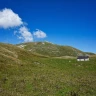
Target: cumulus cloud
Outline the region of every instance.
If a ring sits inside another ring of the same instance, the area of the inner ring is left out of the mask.
[[[21,28],[20,26],[19,31],[16,32],[15,30],[15,34],[18,33],[19,33],[18,38],[19,39],[25,40],[23,41],[26,42],[32,42],[33,41],[33,37],[31,33],[32,32],[29,32],[28,28],[24,26],[22,27]]]
[[[14,36],[15,34],[18,38],[19,39],[23,40],[25,42],[32,42],[33,40],[33,36],[37,38],[43,38],[47,37],[46,33],[38,29],[35,30],[37,31],[34,31],[33,35],[26,26],[27,24],[27,23],[22,21],[22,20],[19,16],[19,15],[15,13],[10,9],[6,8],[2,10],[0,10],[0,28],[5,28],[3,29],[12,28],[16,27],[18,29],[16,30],[15,28],[14,32]]]
[[[47,37],[46,33],[38,29],[36,29],[36,31],[32,34],[37,38],[43,38]]]
[[[21,18],[20,18],[18,14],[14,13],[11,9],[6,8],[0,11],[0,27],[5,29],[9,28],[18,27],[19,25],[19,29],[18,29],[14,31],[14,35],[17,35],[18,34],[17,38],[18,36],[18,39],[21,39],[25,41],[23,42],[29,42],[33,41],[33,37],[31,33],[32,32],[29,32],[28,28],[24,26],[22,28],[21,25],[25,25],[28,23],[23,22]]]
[[[12,27],[10,28],[19,26],[24,23],[22,21],[22,20],[19,16],[19,15],[15,13],[10,9],[4,8],[6,9],[1,10],[0,13],[0,27],[4,28],[7,29],[5,28],[9,28]]]

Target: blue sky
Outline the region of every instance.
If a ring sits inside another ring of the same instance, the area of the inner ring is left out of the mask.
[[[5,8],[12,10],[15,13],[22,19],[23,25],[12,27],[6,28],[0,27],[0,42],[3,42],[15,44],[23,42],[25,40],[21,38],[23,37],[18,38],[18,36],[13,34],[15,30],[16,32],[19,30],[20,35],[24,36],[24,34],[21,34],[20,28],[24,31],[24,28],[21,28],[22,27],[26,27],[25,30],[26,30],[32,34],[33,37],[33,35],[35,36],[31,39],[27,39],[27,40],[38,41],[45,41],[45,40],[56,44],[73,46],[74,47],[79,49],[83,51],[93,52],[96,53],[96,12],[96,1],[94,0],[0,0],[0,11],[1,11]],[[43,33],[44,39],[41,35],[40,39],[36,34],[35,35],[33,34],[35,33],[42,32],[46,34],[44,35]],[[36,30],[37,28],[37,31]]]

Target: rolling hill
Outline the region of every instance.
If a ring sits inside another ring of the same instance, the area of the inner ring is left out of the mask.
[[[91,53],[89,54],[90,53],[86,53],[77,49],[70,46],[64,46],[53,44],[49,42],[29,42],[31,43],[26,43],[18,44],[17,46],[21,48],[25,49],[31,52],[32,52],[46,56],[56,57],[67,56],[74,56],[75,57],[79,55],[85,55],[86,54],[91,55]]]
[[[24,60],[26,62],[31,59],[32,62],[34,56],[34,59],[39,57],[43,57],[44,56],[33,54],[32,52],[28,52],[28,51],[17,47],[17,46],[10,44],[8,44],[0,43],[0,63],[2,63],[2,65],[0,65],[1,66],[5,65],[6,63],[7,65],[12,63],[13,64],[22,64],[22,61],[24,64]]]

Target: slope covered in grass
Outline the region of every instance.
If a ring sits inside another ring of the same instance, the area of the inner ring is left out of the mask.
[[[23,48],[29,51],[33,52],[47,56],[57,57],[64,56],[75,56],[83,54],[85,54],[85,53],[75,48],[68,46],[62,46],[54,44],[47,42],[31,42],[29,43],[24,43],[17,45],[18,47]]]
[[[87,54],[91,56],[94,55],[96,55],[95,53],[89,52],[84,52]]]
[[[77,62],[76,59],[48,58],[46,58],[43,56],[34,55],[34,54],[30,52],[12,45],[8,44],[0,44],[0,96],[95,96],[96,94],[96,57],[94,57],[90,58],[90,61],[82,62]]]
[[[41,55],[32,54],[32,53],[25,50],[17,47],[13,45],[9,44],[6,44],[0,43],[0,70],[2,70],[4,66],[7,66],[12,64],[12,66],[16,64],[22,64],[23,61],[23,64],[29,61],[39,57]]]

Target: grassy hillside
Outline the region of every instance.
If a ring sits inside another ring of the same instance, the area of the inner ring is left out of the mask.
[[[22,62],[24,64],[29,60],[30,61],[31,59],[31,61],[36,58],[37,60],[38,57],[42,57],[44,56],[34,54],[23,49],[22,49],[10,44],[6,44],[0,43],[0,69],[1,71],[4,66],[6,67],[12,64],[13,67],[13,63],[15,67],[16,64],[21,64],[22,66]]]
[[[1,42],[0,47],[0,96],[96,96],[96,57],[94,57],[90,58],[90,61],[82,62],[77,62],[76,59],[70,59],[54,58],[48,57],[50,58],[46,58],[43,56],[34,55],[34,54],[30,52],[12,45],[8,44],[2,44]]]
[[[89,52],[84,52],[87,54],[91,56],[92,55],[96,55],[95,53]]]
[[[87,54],[75,48],[68,46],[62,46],[54,44],[47,42],[32,42],[30,43],[25,43],[17,45],[17,46],[25,49],[29,51],[44,55],[47,56],[45,55],[54,57],[67,56],[75,56],[83,54]]]

